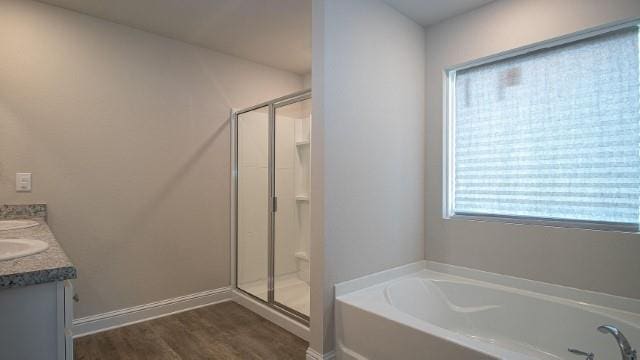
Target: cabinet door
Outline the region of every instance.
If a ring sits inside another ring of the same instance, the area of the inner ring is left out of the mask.
[[[59,358],[60,349],[60,331],[63,318],[57,316],[60,305],[58,299],[57,282],[47,283],[0,290],[0,359],[50,360]]]

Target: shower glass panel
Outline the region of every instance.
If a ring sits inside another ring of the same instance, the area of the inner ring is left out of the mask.
[[[274,189],[277,200],[277,210],[274,214],[274,234],[273,238],[274,254],[274,274],[273,283],[275,303],[303,317],[308,317],[310,296],[309,277],[310,272],[309,251],[309,205],[310,118],[311,112],[311,99],[303,97],[284,101],[275,105],[275,125]]]
[[[233,160],[235,195],[232,207],[235,211],[236,286],[240,290],[263,302],[270,307],[304,323],[309,322],[309,293],[310,259],[309,254],[310,224],[309,171],[310,154],[311,92],[306,90],[280,98],[234,113],[233,130],[234,147]]]
[[[270,219],[269,194],[269,105],[254,110],[238,114],[236,123],[237,129],[236,143],[237,147],[237,191],[236,195],[237,217],[237,286],[246,292],[268,302],[269,278],[269,223]]]

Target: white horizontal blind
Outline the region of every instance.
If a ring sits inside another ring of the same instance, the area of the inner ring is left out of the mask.
[[[572,220],[603,223],[638,224],[640,203],[640,66],[638,27],[629,28],[495,62],[457,71],[455,75],[455,87],[452,153],[453,157],[452,208],[454,214],[499,216],[560,220]]]

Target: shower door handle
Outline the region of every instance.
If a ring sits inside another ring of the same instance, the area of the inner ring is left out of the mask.
[[[272,197],[272,212],[277,212],[277,206],[278,208],[277,204],[278,205],[277,197],[273,196],[275,197]]]

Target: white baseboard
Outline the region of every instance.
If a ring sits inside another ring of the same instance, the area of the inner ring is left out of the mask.
[[[190,310],[197,308],[231,300],[233,293],[230,287],[217,288],[219,289],[210,290],[188,295],[137,306],[133,307],[85,317],[74,320],[72,330],[74,338],[80,337],[120,327]]]
[[[233,291],[233,301],[243,306],[253,312],[299,337],[309,342],[310,335],[310,331],[308,327],[261,303],[238,291]]]
[[[310,334],[308,327],[263,304],[256,301],[230,287],[221,288],[160,301],[85,317],[73,320],[72,332],[75,339],[84,336],[158,318],[226,301],[233,301],[303,339],[308,341]],[[334,359],[326,356],[317,359]]]
[[[336,355],[335,351],[332,351],[324,354],[320,354],[320,353],[310,348],[307,348],[306,355],[306,360],[332,360],[336,359]]]

